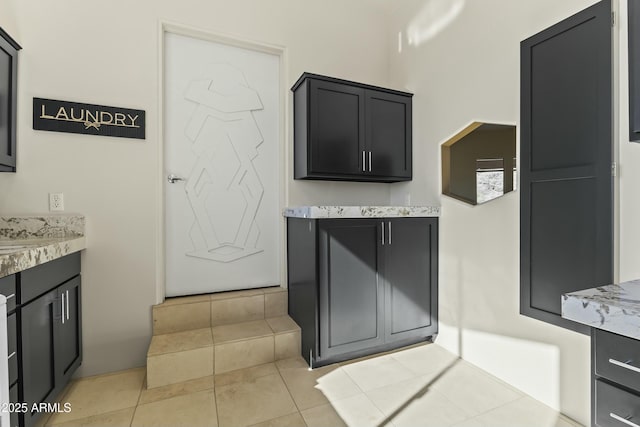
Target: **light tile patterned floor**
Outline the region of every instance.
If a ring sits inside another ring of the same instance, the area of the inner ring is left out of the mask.
[[[71,403],[72,412],[55,414],[44,420],[47,426],[137,426],[286,427],[386,426],[391,427],[417,426],[434,427],[576,427],[574,423],[556,412],[470,364],[456,358],[436,344],[425,344],[395,352],[329,366],[310,371],[302,358],[289,359],[174,385],[147,390],[145,386],[145,370],[141,368],[77,380],[70,384],[60,401]]]

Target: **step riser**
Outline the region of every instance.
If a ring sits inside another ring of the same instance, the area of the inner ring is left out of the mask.
[[[264,337],[255,338],[201,348],[147,357],[147,385],[149,389],[182,382],[198,378],[250,367],[298,356],[301,350],[301,341],[300,330],[293,332],[287,332]]]
[[[216,294],[193,297],[177,298],[172,298],[171,301],[153,307],[153,334],[158,335],[216,326],[263,319],[287,314],[287,291],[283,288],[268,288],[264,290],[255,290],[233,293],[238,296],[227,297],[223,294]]]

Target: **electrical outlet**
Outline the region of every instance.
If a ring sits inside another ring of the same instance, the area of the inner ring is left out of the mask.
[[[52,211],[64,211],[64,200],[63,193],[49,193],[49,210]]]

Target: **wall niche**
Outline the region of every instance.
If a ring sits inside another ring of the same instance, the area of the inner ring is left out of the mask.
[[[516,126],[478,122],[473,122],[441,145],[442,176],[442,193],[448,196],[473,205],[485,203],[516,189]]]

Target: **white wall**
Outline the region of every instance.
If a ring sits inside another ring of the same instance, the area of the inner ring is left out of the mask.
[[[393,83],[401,82],[414,94],[414,165],[414,181],[393,188],[391,199],[400,202],[409,194],[413,203],[442,203],[440,235],[440,332],[437,341],[469,361],[584,424],[589,425],[590,354],[588,337],[519,315],[519,191],[514,192],[487,204],[474,207],[440,195],[440,144],[472,121],[519,124],[520,41],[592,4],[595,0],[537,0],[521,1],[499,0],[407,0],[396,10],[394,23],[390,29],[390,40],[397,40],[400,32],[403,46],[392,46],[390,77]],[[440,28],[439,32],[418,45],[414,41],[434,28]],[[638,198],[632,202],[636,211],[640,210]]]
[[[19,80],[18,155],[17,174],[0,174],[0,213],[46,213],[48,192],[64,192],[66,211],[86,214],[88,247],[83,256],[83,318],[84,362],[78,374],[87,375],[143,365],[151,331],[151,307],[156,301],[156,251],[161,238],[156,231],[160,191],[158,165],[163,142],[158,140],[159,118],[159,21],[168,21],[208,31],[286,47],[288,59],[287,75],[288,89],[303,71],[308,71],[383,85],[388,81],[386,17],[382,10],[366,0],[331,1],[293,0],[167,0],[111,1],[87,7],[86,1],[44,2],[33,0],[6,0],[0,3],[0,25],[12,33],[21,45]],[[32,131],[32,97],[40,97],[142,109],[147,111],[147,136],[145,141]],[[388,203],[389,187],[383,184],[293,182],[290,168],[287,172],[290,204],[349,203]],[[287,155],[291,160],[291,141],[286,139]]]

